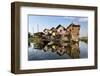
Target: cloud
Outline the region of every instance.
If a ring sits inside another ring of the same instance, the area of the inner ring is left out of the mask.
[[[87,22],[88,20],[88,18],[86,17],[81,17],[83,18],[79,18],[78,21],[81,22]]]
[[[68,17],[63,17],[69,20],[76,20],[76,17],[72,16],[74,17],[70,16],[66,16]]]
[[[74,21],[77,22],[87,22],[88,20],[88,18],[87,17],[83,17],[71,16],[68,16],[63,18],[67,18],[65,19],[70,20],[74,22]]]

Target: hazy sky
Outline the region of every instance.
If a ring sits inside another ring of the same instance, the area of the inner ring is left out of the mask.
[[[29,23],[28,21],[29,25],[28,23],[29,29],[28,28],[29,32],[33,33],[34,32],[35,33],[39,31],[39,32],[43,31],[46,27],[46,29],[51,29],[52,27],[56,27],[60,24],[65,27],[68,27],[70,25],[68,24],[74,23],[75,24],[79,24],[80,26],[80,37],[84,36],[88,36],[88,17],[84,17],[70,16],[44,16],[34,15],[29,15],[28,18]]]

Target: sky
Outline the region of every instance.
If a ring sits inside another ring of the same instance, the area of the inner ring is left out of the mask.
[[[29,26],[28,31],[29,32],[32,34],[33,34],[33,31],[35,33],[39,31],[39,32],[43,32],[44,29],[51,29],[52,27],[56,27],[60,24],[66,28],[72,23],[77,24],[81,25],[80,26],[80,37],[83,37],[88,36],[88,17],[73,16],[50,16],[36,15],[29,15],[28,18],[28,28]]]

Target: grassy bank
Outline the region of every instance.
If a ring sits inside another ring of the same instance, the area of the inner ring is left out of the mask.
[[[84,42],[87,43],[88,43],[88,37],[80,37],[79,40]]]

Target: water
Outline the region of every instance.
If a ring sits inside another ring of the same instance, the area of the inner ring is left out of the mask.
[[[67,44],[67,46],[65,47],[57,47],[55,51],[55,49],[51,49],[51,47],[45,46],[45,48],[41,49],[35,49],[33,44],[31,42],[31,45],[28,49],[28,60],[48,60],[63,59],[75,59],[84,58],[88,58],[88,44],[84,42],[78,42],[80,43],[71,44]],[[54,48],[53,46],[52,48]]]

